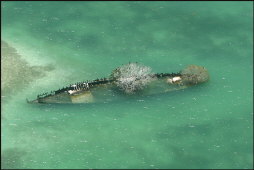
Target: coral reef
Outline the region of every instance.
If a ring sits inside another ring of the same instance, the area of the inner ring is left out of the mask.
[[[194,85],[196,84],[205,82],[209,80],[209,76],[208,72],[204,67],[195,65],[191,65],[187,66],[185,69],[184,68],[181,72],[182,83],[186,85]]]
[[[144,89],[148,83],[155,79],[151,71],[151,68],[137,63],[131,63],[124,65],[117,68],[112,72],[111,77],[116,85],[125,92],[128,93],[133,93],[136,91]]]

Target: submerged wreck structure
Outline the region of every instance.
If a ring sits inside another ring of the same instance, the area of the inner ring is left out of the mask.
[[[103,102],[107,102],[113,99],[117,99],[132,95],[148,95],[178,90],[186,88],[195,85],[209,81],[209,76],[208,72],[204,67],[195,65],[190,65],[181,71],[177,73],[152,73],[151,68],[137,63],[129,63],[121,66],[112,71],[111,75],[107,78],[98,79],[91,81],[85,81],[72,84],[64,88],[55,91],[51,91],[51,93],[45,93],[38,95],[36,99],[28,102],[29,103],[84,103]]]

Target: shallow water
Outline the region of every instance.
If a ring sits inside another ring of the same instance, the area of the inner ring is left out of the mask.
[[[5,70],[1,70],[2,77],[11,71],[20,73],[6,78],[2,84],[8,81],[7,86],[2,87],[2,125],[1,156],[2,168],[148,168],[253,168],[253,162],[253,30],[253,2],[86,2],[2,2],[2,40],[16,49],[22,60],[28,64],[8,65]],[[177,72],[190,64],[200,65],[206,67],[210,74],[210,81],[204,84],[178,91],[150,96],[127,98],[122,100],[104,103],[65,105],[35,105],[27,104],[25,98],[33,99],[40,93],[58,89],[75,82],[94,79],[109,76],[112,69],[129,62],[139,62],[152,68],[154,72]],[[36,73],[33,68],[47,68],[53,66],[48,70],[42,69]],[[10,80],[18,78],[21,73],[23,82]],[[10,59],[19,61],[14,54]],[[6,54],[2,53],[1,61]]]

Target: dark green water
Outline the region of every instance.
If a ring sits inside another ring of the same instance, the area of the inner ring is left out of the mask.
[[[2,73],[2,126],[1,154],[2,168],[147,168],[253,168],[253,16],[253,2],[247,2],[2,2],[2,40],[17,50],[18,55],[9,51],[2,53],[1,61],[6,56]],[[205,66],[209,71],[211,79],[206,84],[170,93],[99,104],[69,105],[30,105],[25,102],[25,98],[34,99],[38,93],[54,90],[78,81],[108,76],[113,69],[130,61],[142,63],[152,68],[154,72],[177,72],[189,64]]]

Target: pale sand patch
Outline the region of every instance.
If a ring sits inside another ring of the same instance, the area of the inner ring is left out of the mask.
[[[1,98],[5,100],[7,98],[16,93],[17,93],[23,89],[30,83],[35,80],[43,77],[46,76],[46,73],[55,69],[53,65],[39,66],[32,65],[27,62],[17,51],[16,49],[12,47],[4,41],[1,40],[1,90],[2,94]]]

